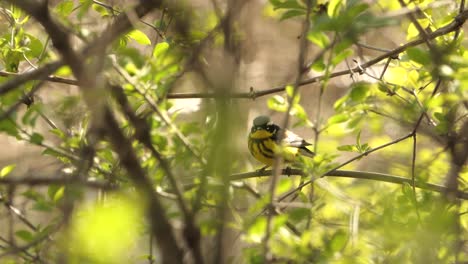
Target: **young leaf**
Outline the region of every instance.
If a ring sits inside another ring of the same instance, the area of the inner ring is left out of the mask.
[[[146,34],[139,30],[137,30],[135,29],[127,34],[128,37],[134,40],[140,44],[143,45],[151,45],[151,41]]]
[[[170,46],[168,42],[162,42],[155,45],[153,52],[153,57],[155,57],[157,58],[166,53]]]
[[[26,242],[30,242],[33,238],[33,234],[32,233],[28,231],[23,229],[24,230],[19,230],[15,232],[15,235],[20,238]]]
[[[8,165],[4,167],[0,170],[0,178],[2,178],[6,176],[12,172],[16,166],[16,164],[12,164]]]
[[[285,20],[293,17],[300,16],[305,14],[305,11],[303,10],[296,9],[292,9],[285,12],[281,15],[280,20]]]
[[[369,84],[363,82],[359,82],[354,84],[353,83],[352,89],[350,95],[351,100],[352,100],[356,102],[362,102],[367,96],[367,94],[369,90]]]
[[[431,60],[429,52],[425,50],[415,47],[409,47],[406,52],[409,58],[410,59],[422,65],[427,66],[431,64]]]
[[[342,123],[348,120],[349,116],[348,114],[344,113],[340,113],[335,115],[334,115],[328,119],[328,124],[331,125],[335,124]]]
[[[329,38],[328,37],[324,32],[320,31],[310,31],[308,35],[308,39],[313,43],[320,47],[320,48],[324,48],[328,46],[330,42]]]
[[[44,139],[44,137],[40,134],[35,132],[35,133],[32,134],[30,138],[30,142],[38,145],[41,145]]]

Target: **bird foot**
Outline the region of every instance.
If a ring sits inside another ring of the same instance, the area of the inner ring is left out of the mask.
[[[264,172],[266,168],[270,167],[267,165],[257,170],[257,172]]]

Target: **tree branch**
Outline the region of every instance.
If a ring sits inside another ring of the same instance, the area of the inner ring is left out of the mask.
[[[374,172],[355,171],[343,170],[334,170],[326,173],[323,177],[340,177],[371,180],[391,183],[400,184],[407,184],[412,185],[413,181],[411,178],[407,178],[393,175]],[[271,170],[262,170],[264,171],[259,171],[235,174],[231,175],[230,178],[231,181],[242,180],[259,177],[271,176],[272,172]],[[441,185],[433,184],[420,181],[416,180],[414,182],[414,186],[421,189],[425,190],[434,191],[439,193],[443,193],[447,192],[449,188]],[[301,176],[308,176],[302,170],[298,169],[283,169],[281,173],[288,176],[294,175]],[[461,199],[468,200],[468,193],[464,192],[458,191],[456,196]]]

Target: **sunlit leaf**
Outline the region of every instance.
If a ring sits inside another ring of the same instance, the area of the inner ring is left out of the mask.
[[[262,241],[266,228],[267,222],[265,217],[258,217],[255,221],[249,228],[247,232],[247,236],[246,237],[248,241],[252,242],[256,242],[258,243]]]
[[[344,1],[340,0],[332,0],[328,2],[327,14],[328,12],[329,17],[333,17],[337,16],[341,8],[342,2]]]
[[[330,42],[329,38],[328,37],[324,32],[318,31],[311,31],[307,36],[310,41],[315,44],[321,48],[324,48],[328,46]]]
[[[64,0],[66,1],[62,1],[57,4],[54,9],[58,14],[64,17],[67,17],[73,11],[74,5],[73,1],[69,0]]]
[[[281,112],[285,112],[287,110],[287,106],[288,104],[285,98],[281,96],[277,95],[273,96],[274,97],[269,98],[267,104],[270,109]]]
[[[369,91],[369,85],[366,83],[362,82],[358,82],[358,83],[353,84],[350,95],[350,99],[356,102],[360,102],[364,100],[366,98]]]
[[[356,152],[355,151],[357,150],[355,146],[353,145],[343,145],[336,148],[340,151]]]
[[[334,233],[329,243],[329,247],[331,252],[337,252],[342,250],[345,246],[347,242],[348,238],[347,234],[342,230],[339,230],[335,233]]]
[[[285,20],[294,17],[301,16],[305,14],[305,10],[293,9],[292,9],[285,12],[281,15],[280,20]]]
[[[353,50],[349,49],[346,49],[339,53],[334,56],[333,57],[331,62],[333,65],[337,65],[341,62],[345,60],[347,58],[354,54]]]
[[[137,30],[135,29],[128,33],[127,34],[128,37],[134,40],[140,44],[143,45],[151,45],[151,41],[147,36],[146,34],[139,30]]]
[[[341,123],[347,121],[349,117],[348,114],[343,113],[339,113],[332,116],[328,119],[328,124],[331,125]]]
[[[16,165],[17,164],[9,164],[11,165],[4,166],[0,171],[0,178],[4,177],[8,175],[15,169]]]

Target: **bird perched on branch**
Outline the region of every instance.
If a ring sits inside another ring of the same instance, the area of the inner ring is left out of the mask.
[[[282,133],[280,127],[272,122],[268,116],[258,116],[253,120],[253,124],[248,139],[248,145],[250,153],[259,161],[268,166],[273,165],[276,154],[283,155],[286,162],[293,162],[298,155],[309,157],[314,157],[316,154],[306,147],[313,145],[307,142],[302,138],[289,130],[285,130],[283,139],[279,138]]]

